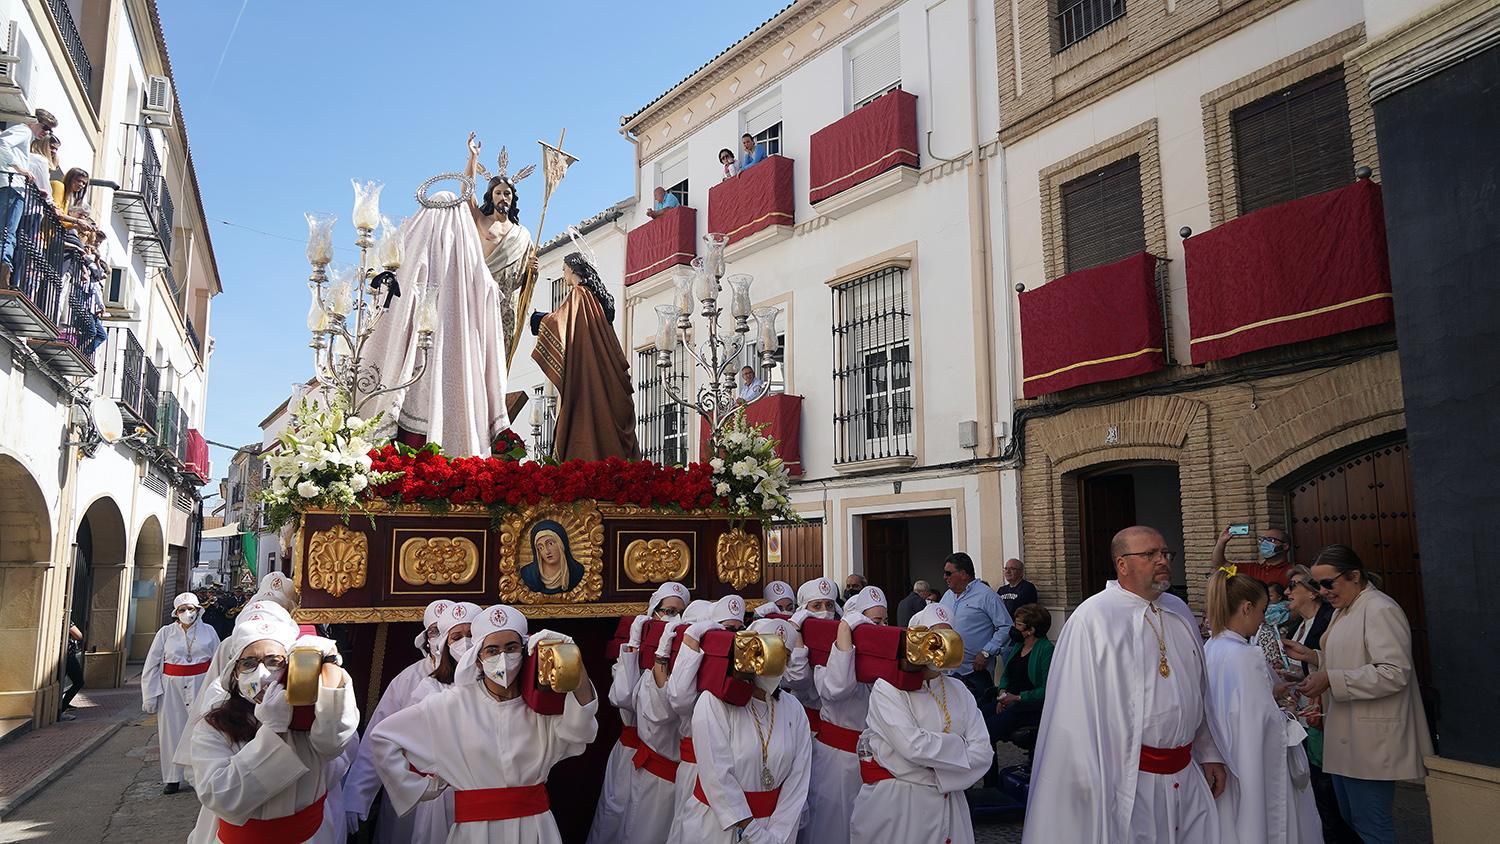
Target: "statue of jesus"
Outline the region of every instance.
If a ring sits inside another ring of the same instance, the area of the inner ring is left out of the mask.
[[[519,221],[518,200],[515,185],[534,169],[527,167],[513,179],[507,171],[508,155],[502,148],[498,163],[499,172],[491,176],[483,192],[474,191],[468,204],[479,236],[486,266],[499,289],[501,300],[503,336],[506,350],[513,348],[516,322],[516,293],[523,288],[527,277],[537,272],[536,258],[532,251],[532,235]],[[479,168],[478,157],[481,145],[472,131],[468,139],[468,159],[465,170],[466,177],[473,181]]]

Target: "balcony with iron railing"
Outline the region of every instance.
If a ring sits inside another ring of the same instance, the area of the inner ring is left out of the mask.
[[[160,370],[154,362],[147,358],[143,361],[142,376],[142,393],[141,416],[142,422],[154,430],[158,420],[158,414],[160,383]]]
[[[107,336],[102,364],[102,393],[116,401],[127,421],[142,422],[143,382],[145,358],[143,348],[131,329],[124,326],[112,326],[107,329]]]
[[[11,271],[0,287],[0,324],[27,342],[33,351],[57,373],[68,378],[91,377],[95,372],[92,362],[94,324],[82,302],[74,308],[72,277],[74,242],[61,224],[50,201],[26,176],[16,173],[0,174],[0,187],[19,193],[19,221],[15,244],[4,244]],[[0,230],[0,243],[7,238]],[[80,334],[86,335],[81,349]]]
[[[163,163],[147,125],[126,124],[123,148],[121,187],[114,192],[114,210],[124,218],[147,266],[162,268],[170,266],[173,224],[175,209],[166,181]]]
[[[81,82],[83,89],[87,92],[92,92],[92,63],[80,31],[65,0],[47,0],[46,5],[59,32],[62,43]]]
[[[176,456],[181,461],[185,455],[185,446],[186,432],[185,415],[180,408],[176,395],[169,390],[161,390],[159,394],[156,431],[157,436],[156,443],[162,450]]]

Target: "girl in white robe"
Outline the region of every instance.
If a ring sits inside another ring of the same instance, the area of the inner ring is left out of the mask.
[[[518,609],[498,604],[483,610],[471,627],[476,646],[466,652],[457,666],[453,689],[432,696],[387,718],[370,736],[379,774],[398,813],[408,811],[420,801],[434,799],[450,788],[454,791],[455,821],[446,839],[453,844],[560,844],[560,838],[544,785],[553,764],[580,753],[595,738],[597,702],[592,685],[585,676],[577,690],[567,695],[561,715],[543,716],[529,708],[518,692],[523,653],[543,640],[572,640],[546,630],[527,638],[527,621]]]
[[[972,844],[975,840],[964,791],[982,778],[989,768],[994,754],[985,725],[968,689],[960,680],[926,669],[923,688],[913,692],[900,691],[883,679],[872,684],[867,715],[868,726],[862,737],[859,754],[863,783],[855,800],[847,840],[880,844],[909,844],[913,842],[947,842],[951,844]],[[910,619],[911,627],[945,628],[946,610],[934,604]]]
[[[1221,844],[1309,844],[1323,841],[1322,827],[1310,781],[1308,765],[1301,741],[1306,732],[1277,705],[1272,678],[1261,647],[1251,641],[1263,622],[1268,599],[1266,586],[1252,577],[1231,574],[1221,567],[1210,579],[1207,589],[1207,615],[1213,635],[1204,648],[1209,694],[1207,713],[1212,735],[1230,773],[1224,791],[1217,799]],[[1293,781],[1293,768],[1299,769],[1300,786]]]
[[[682,810],[682,840],[696,844],[787,844],[796,837],[806,800],[811,766],[811,736],[804,711],[791,696],[779,691],[780,676],[756,676],[754,697],[744,706],[734,706],[710,694],[699,695],[692,718],[695,752],[699,761],[692,798]],[[751,624],[751,632],[781,634],[780,621],[764,618]]]
[[[640,746],[634,700],[634,691],[639,682],[640,674],[638,651],[646,622],[653,617],[670,622],[679,619],[687,606],[690,596],[686,587],[679,583],[671,582],[660,586],[648,601],[647,608],[650,615],[637,616],[632,623],[630,636],[612,667],[609,701],[618,711],[622,724],[622,731],[607,760],[605,777],[587,841],[591,844],[612,844],[626,832],[634,766],[633,759]],[[670,635],[662,637],[670,642]]]
[[[174,598],[174,616],[178,620],[159,629],[148,652],[141,676],[143,711],[156,714],[163,792],[169,794],[178,792],[185,769],[175,761],[176,750],[189,720],[190,709],[208,673],[210,660],[219,643],[216,630],[201,621],[201,606],[194,592],[185,592]]]
[[[473,603],[460,602],[453,605],[437,622],[437,634],[434,640],[439,655],[438,666],[418,683],[409,696],[409,705],[413,706],[431,696],[444,693],[453,688],[458,663],[472,646],[472,622],[484,610]],[[398,817],[410,821],[410,836],[403,840],[414,844],[437,844],[446,840],[453,824],[454,806],[452,790],[446,790],[434,800],[419,802],[413,810]],[[366,732],[373,733],[373,727]]]
[[[438,639],[438,620],[446,614],[453,604],[448,599],[430,602],[424,611],[424,629],[417,634],[414,643],[423,656],[397,674],[386,687],[374,711],[369,715],[365,730],[365,737],[360,743],[355,761],[344,781],[344,795],[349,827],[352,831],[369,816],[381,784],[370,751],[368,736],[388,716],[411,705],[416,686],[436,668],[441,656],[441,643]],[[381,844],[399,844],[412,840],[412,816],[402,817],[394,812],[388,799],[381,798],[374,840]]]
[[[812,749],[814,775],[808,799],[808,822],[803,834],[806,841],[846,841],[849,837],[849,825],[855,799],[861,787],[857,750],[859,736],[865,728],[871,685],[857,682],[855,672],[855,652],[852,641],[852,629],[864,623],[885,623],[887,615],[886,598],[878,587],[868,586],[846,603],[836,642],[825,665],[814,668],[814,682],[821,704],[821,725]]]
[[[291,729],[293,709],[286,699],[284,664],[275,670],[265,662],[245,672],[239,662],[247,656],[269,659],[285,655],[296,640],[317,647],[328,658],[338,659],[333,641],[313,636],[298,638],[297,626],[285,617],[258,611],[238,624],[230,640],[235,657],[218,681],[229,689],[225,699],[189,727],[197,795],[203,805],[188,844],[237,844],[241,842],[313,842],[317,844],[343,844],[343,817],[328,806],[329,770],[356,738],[358,715],[350,679],[336,664],[324,664],[310,728],[305,732]],[[230,734],[231,728],[247,734]]]

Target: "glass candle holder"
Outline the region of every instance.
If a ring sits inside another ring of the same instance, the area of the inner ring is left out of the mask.
[[[362,183],[356,180],[351,180],[355,194],[355,201],[353,211],[353,222],[357,230],[372,231],[380,222],[379,199],[383,183],[376,181]]]
[[[716,277],[723,277],[726,268],[725,251],[729,241],[729,235],[722,233],[710,233],[703,236],[706,244],[705,257],[705,262]]]
[[[725,280],[732,292],[730,313],[737,319],[748,318],[752,310],[750,290],[754,278],[750,274],[742,273],[736,273],[728,276]]]
[[[656,348],[660,351],[672,352],[676,350],[678,339],[677,325],[679,313],[676,305],[659,305],[654,308],[657,316],[657,330],[655,340]]]
[[[399,226],[394,226],[388,218],[382,218],[381,225],[381,235],[377,248],[378,262],[385,268],[394,270],[401,265],[404,251]]]
[[[701,257],[693,259],[693,295],[696,300],[704,303],[715,302],[718,297],[720,290],[718,281],[707,260]]]
[[[353,309],[354,287],[353,281],[354,271],[347,267],[340,267],[333,272],[333,279],[327,299],[327,309],[333,316],[344,317]]]
[[[438,321],[437,303],[438,292],[429,288],[424,288],[422,299],[418,307],[417,326],[419,332],[434,332]]]
[[[304,215],[308,225],[308,237],[306,255],[309,263],[316,266],[327,265],[332,259],[333,249],[332,230],[337,218],[332,214],[309,212]]]
[[[676,310],[681,314],[691,314],[694,310],[694,285],[697,271],[679,271],[674,280],[675,290],[674,302]]]
[[[326,331],[330,325],[328,315],[320,296],[320,290],[315,286],[310,286],[311,305],[308,312],[306,324],[309,331],[319,333]]]
[[[780,312],[776,307],[761,307],[753,310],[759,329],[758,335],[760,351],[774,353],[779,350],[778,334],[776,325]]]

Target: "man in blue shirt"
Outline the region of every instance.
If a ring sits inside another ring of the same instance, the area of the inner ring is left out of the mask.
[[[742,154],[740,158],[740,172],[766,159],[766,153],[764,148],[756,144],[753,136],[747,133],[742,136]]]
[[[654,189],[654,198],[653,207],[646,212],[648,217],[654,219],[669,209],[680,206],[679,201],[675,194],[667,193],[663,187],[659,186]]]
[[[977,699],[995,685],[990,666],[991,661],[1001,656],[1009,641],[1012,621],[999,595],[983,582],[976,581],[973,561],[967,553],[957,552],[948,557],[944,564],[943,577],[949,589],[939,601],[955,618],[953,626],[964,642],[964,663],[953,674],[969,687]]]

